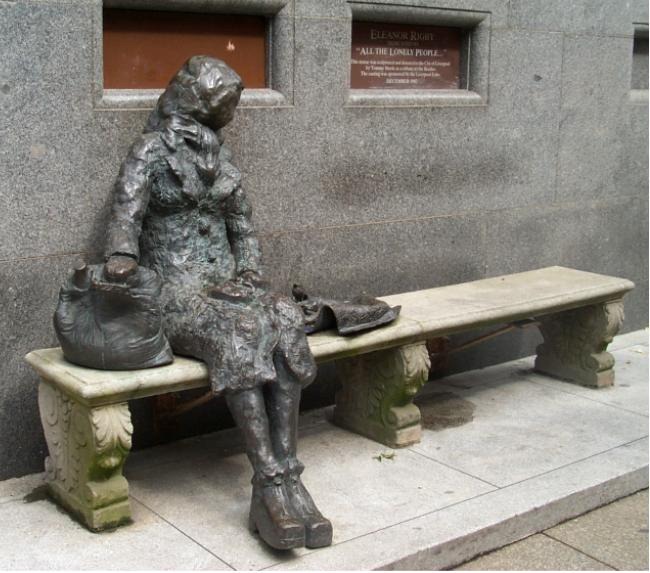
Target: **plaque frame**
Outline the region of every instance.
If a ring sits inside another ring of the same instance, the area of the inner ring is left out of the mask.
[[[389,89],[350,89],[350,63],[348,63],[347,76],[348,93],[345,107],[366,107],[370,106],[395,107],[483,106],[487,104],[491,18],[491,12],[482,10],[461,10],[437,6],[434,2],[419,2],[417,6],[410,4],[386,4],[380,1],[370,2],[357,0],[347,0],[348,13],[350,20],[350,54],[351,49],[352,23],[356,21],[380,23],[407,24],[460,28],[462,33],[460,89],[405,89],[401,90]]]
[[[242,94],[239,107],[292,107],[294,97],[294,27],[293,16],[295,9],[295,0],[248,0],[244,2],[237,0],[93,0],[93,66],[94,70],[93,93],[93,108],[99,110],[129,110],[152,109],[163,89],[104,89],[103,66],[103,8],[116,8],[136,10],[198,12],[263,16],[267,18],[267,69],[268,87],[263,89],[245,89]]]

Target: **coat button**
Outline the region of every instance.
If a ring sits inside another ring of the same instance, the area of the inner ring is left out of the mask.
[[[210,226],[207,224],[203,222],[199,222],[199,234],[203,236],[208,235],[210,230]]]

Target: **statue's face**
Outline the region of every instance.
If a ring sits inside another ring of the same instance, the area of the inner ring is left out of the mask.
[[[216,129],[220,129],[232,121],[241,95],[241,86],[238,85],[222,86],[218,91],[206,95],[205,101],[207,116],[207,123]]]
[[[201,102],[200,120],[215,129],[219,129],[225,126],[232,120],[242,92],[241,80],[230,68],[215,66],[199,76],[199,90]]]

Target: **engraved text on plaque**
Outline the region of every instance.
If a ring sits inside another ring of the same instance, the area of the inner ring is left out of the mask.
[[[461,30],[457,28],[354,21],[352,29],[351,89],[458,89],[460,85],[460,66]]]

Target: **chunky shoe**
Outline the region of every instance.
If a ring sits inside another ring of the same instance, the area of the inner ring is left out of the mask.
[[[304,525],[305,531],[305,546],[308,548],[317,548],[331,545],[333,532],[331,522],[322,515],[316,506],[311,496],[302,482],[299,473],[295,472],[290,472],[285,479],[286,489],[289,495],[294,511],[293,515],[300,519]]]
[[[276,549],[286,550],[305,546],[305,526],[297,519],[292,516],[291,505],[282,476],[277,476],[270,478],[253,478],[253,491],[249,519],[249,527],[253,533],[258,533],[267,544]]]

